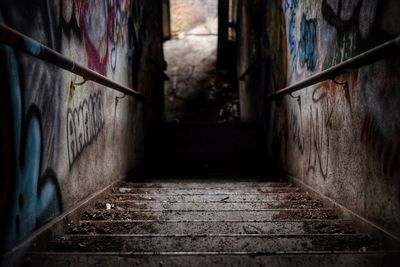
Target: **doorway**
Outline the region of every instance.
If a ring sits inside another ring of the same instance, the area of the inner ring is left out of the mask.
[[[170,17],[169,30],[170,34],[164,44],[164,55],[168,66],[166,72],[169,78],[165,85],[164,98],[166,121],[179,123],[188,122],[224,122],[240,120],[239,100],[236,76],[234,72],[237,64],[225,60],[236,57],[231,53],[235,53],[232,37],[232,31],[234,24],[235,11],[233,7],[235,1],[223,0],[170,0],[168,13]]]

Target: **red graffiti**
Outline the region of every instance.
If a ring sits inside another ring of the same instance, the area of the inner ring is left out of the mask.
[[[75,0],[75,16],[78,22],[80,31],[87,55],[87,64],[90,69],[97,71],[104,75],[107,73],[108,62],[111,62],[112,69],[114,72],[117,65],[118,44],[123,48],[128,41],[128,24],[131,8],[130,1],[124,0],[92,1]]]
[[[87,64],[90,69],[97,71],[102,74],[105,75],[107,71],[108,55],[109,45],[108,47],[109,29],[109,24],[108,20],[109,16],[106,4],[106,1],[84,1],[76,0],[76,12],[82,35],[88,60]]]

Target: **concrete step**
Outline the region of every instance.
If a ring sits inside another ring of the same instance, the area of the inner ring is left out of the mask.
[[[252,202],[265,202],[281,200],[312,200],[311,196],[305,193],[297,193],[279,193],[257,194],[210,194],[206,193],[193,195],[194,194],[186,195],[171,195],[149,194],[112,194],[107,197],[105,201],[122,200],[133,200],[148,201],[171,202],[237,202],[241,202],[245,201]]]
[[[224,201],[220,202],[214,202],[210,203],[206,202],[179,202],[173,203],[163,202],[127,200],[119,201],[100,201],[95,204],[95,207],[99,209],[126,210],[126,211],[139,209],[150,210],[186,210],[190,211],[205,210],[213,211],[222,210],[248,210],[273,209],[283,209],[281,208],[299,209],[322,208],[322,202],[316,200],[294,201],[282,201],[260,202],[243,202],[229,203],[231,202],[224,203]]]
[[[232,188],[174,188],[140,188],[122,187],[114,188],[112,192],[122,194],[126,193],[135,194],[143,194],[166,195],[205,195],[203,194],[212,195],[219,195],[223,194],[228,195],[259,194],[278,193],[289,193],[300,192],[300,189],[296,187],[254,187]]]
[[[348,221],[338,220],[322,220],[300,221],[291,220],[293,221],[264,221],[260,222],[248,221],[216,221],[212,222],[208,221],[146,221],[142,222],[138,221],[82,221],[77,224],[71,224],[68,228],[67,234],[160,234],[193,234],[197,235],[204,234],[285,234],[289,235],[300,234],[310,234],[323,233],[328,234],[351,233],[355,233],[355,231]]]
[[[89,266],[138,266],[151,267],[170,266],[185,267],[190,266],[194,267],[213,266],[235,266],[250,267],[257,266],[280,267],[298,267],[302,266],[339,267],[357,266],[368,267],[384,266],[389,267],[397,267],[400,261],[400,257],[398,253],[383,252],[335,252],[333,251],[328,254],[315,252],[305,252],[278,254],[236,253],[147,253],[72,253],[32,253],[26,260],[25,265],[34,267],[39,266],[68,266],[72,267]]]
[[[180,235],[154,234],[150,235],[130,234],[95,234],[93,235],[64,235],[56,238],[55,242],[49,244],[49,250],[57,252],[172,252],[176,251],[183,252],[246,252],[269,253],[282,253],[298,251],[372,251],[382,249],[379,245],[371,240],[368,236],[357,234],[318,234],[284,235],[248,234],[230,234],[224,235],[220,234],[216,235],[207,234],[195,235]]]
[[[26,266],[206,266],[323,266],[397,266],[392,262],[400,259],[397,252],[386,251],[384,247],[366,235],[357,233],[348,221],[341,220],[333,210],[324,208],[321,201],[316,200],[288,182],[245,182],[230,183],[220,181],[194,181],[182,183],[177,181],[162,183],[156,181],[149,183],[137,183],[127,182],[113,189],[112,193],[103,200],[98,201],[93,207],[84,211],[79,222],[69,225],[65,235],[58,236],[46,248],[37,246],[38,251],[30,254]]]
[[[135,210],[123,211],[115,210],[91,209],[84,212],[81,219],[84,220],[185,220],[189,221],[194,220],[259,220],[257,221],[270,220],[297,219],[338,219],[337,215],[330,209],[271,209],[255,210],[251,211],[238,209],[234,210],[221,210],[217,211],[201,210],[196,211],[180,210]]]
[[[163,188],[184,189],[188,188],[209,189],[219,188],[224,189],[242,189],[252,187],[260,188],[265,187],[274,187],[272,188],[281,187],[294,187],[293,183],[285,182],[234,182],[227,180],[224,182],[220,182],[194,181],[185,182],[171,181],[136,182],[126,182],[122,183],[119,187],[126,188]]]

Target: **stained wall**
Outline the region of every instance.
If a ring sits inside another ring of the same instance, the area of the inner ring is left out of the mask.
[[[336,77],[334,81],[328,80],[286,96],[277,101],[269,101],[266,96],[270,93],[324,70],[399,35],[400,27],[400,2],[393,0],[384,1],[372,0],[283,0],[255,1],[253,8],[245,1],[240,2],[240,13],[239,27],[260,30],[247,32],[242,30],[238,53],[241,60],[237,69],[242,70],[259,58],[265,59],[264,67],[258,67],[241,86],[241,109],[253,111],[252,116],[266,127],[269,146],[270,164],[276,166],[349,209],[394,234],[400,237],[400,77],[400,58],[398,52],[386,59]],[[260,103],[252,99],[261,95],[264,100]],[[263,80],[258,77],[267,77],[269,82],[260,86]],[[257,13],[251,9],[262,10]]]
[[[160,116],[157,112],[157,94],[162,96],[160,72],[162,66],[161,1],[127,0],[85,1],[78,0],[44,1],[6,0],[0,2],[0,21],[89,68],[102,74],[115,81],[144,93],[148,98],[147,108],[133,98],[90,81],[84,82],[82,78],[36,59],[5,45],[0,45],[0,73],[1,155],[0,194],[1,252],[8,250],[27,237],[39,227],[92,193],[122,178],[140,162],[144,149],[143,145],[144,127],[146,121]]]

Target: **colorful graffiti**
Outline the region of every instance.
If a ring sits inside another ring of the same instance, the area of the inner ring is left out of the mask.
[[[9,47],[0,45],[1,71],[0,87],[1,91],[1,107],[4,126],[0,134],[8,144],[1,149],[2,157],[7,154],[7,168],[2,167],[0,192],[1,196],[0,241],[2,252],[9,249],[63,210],[63,199],[60,189],[57,170],[66,163],[60,161],[60,145],[65,143],[59,140],[65,134],[60,132],[66,124],[68,151],[67,165],[72,166],[85,148],[91,145],[105,124],[103,92],[91,93],[87,99],[83,99],[77,106],[72,106],[75,100],[69,99],[68,103],[62,100],[62,71],[55,67],[32,58]],[[117,60],[127,58],[125,53],[132,57],[133,41],[128,26],[132,23],[131,10],[131,0],[88,1],[79,0],[71,1],[62,0],[55,3],[48,1],[28,1],[24,0],[0,2],[0,21],[22,31],[29,36],[62,53],[69,54],[75,50],[83,52],[78,60],[90,68],[107,76],[107,70],[116,71],[121,65],[124,71],[130,72],[132,65],[127,61],[122,64]],[[64,107],[67,111],[66,121],[61,120]],[[139,32],[142,25],[136,25]]]
[[[126,53],[130,53],[131,47],[128,38],[128,29],[131,18],[131,1],[127,0],[114,0],[102,1],[98,3],[95,1],[88,1],[76,0],[68,4],[72,5],[72,12],[67,24],[64,18],[61,19],[60,26],[69,36],[71,31],[81,38],[84,44],[87,57],[87,63],[88,67],[106,76],[109,65],[114,73],[118,65],[118,61],[120,50],[127,50]]]
[[[124,48],[126,44],[126,39],[128,35],[128,24],[130,19],[131,9],[130,1],[122,0],[111,0],[109,5],[109,12],[111,27],[110,35],[111,49],[110,59],[112,72],[116,71],[119,45]]]
[[[0,116],[2,124],[0,135],[3,143],[0,147],[0,237],[1,253],[9,251],[46,223],[104,185],[126,174],[143,153],[142,149],[144,114],[143,107],[130,97],[121,98],[118,107],[113,105],[118,94],[100,85],[85,83],[72,94],[68,91],[70,81],[81,78],[10,47],[0,45]],[[140,65],[145,57],[154,58],[158,67],[162,62],[162,50],[161,21],[161,1],[109,0],[105,1],[69,0],[52,1],[4,0],[0,2],[1,22],[44,44],[71,59],[127,86],[132,86],[131,79],[135,79],[149,91],[159,90],[160,84],[154,86],[156,78]],[[92,162],[85,152],[90,146],[102,158]]]
[[[297,0],[285,0],[283,5],[285,10],[287,35],[288,71],[288,81],[293,82],[306,71],[311,72],[315,70],[317,66],[319,57],[318,52],[317,23],[317,19],[314,14],[310,15],[307,8],[304,7],[304,2]]]

